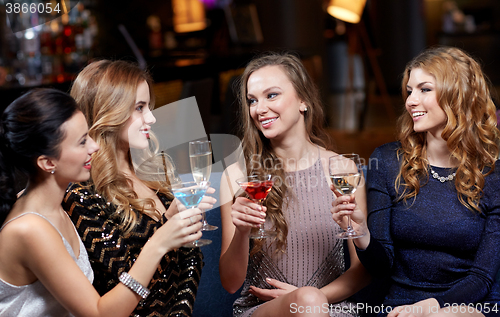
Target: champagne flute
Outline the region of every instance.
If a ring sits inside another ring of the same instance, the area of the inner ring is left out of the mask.
[[[258,175],[254,175],[237,179],[236,181],[239,186],[246,192],[250,199],[258,203],[262,207],[264,201],[272,188],[273,184],[272,175],[268,174],[260,176]],[[264,223],[262,223],[259,228],[257,232],[252,232],[249,237],[252,239],[259,239],[276,236],[276,232],[272,230],[264,230]]]
[[[197,208],[197,207],[201,201],[210,185],[210,182],[181,182],[172,185],[172,192],[179,202],[187,208]],[[207,245],[213,242],[212,240],[206,239],[199,239],[189,243],[182,246],[185,247],[199,247]]]
[[[198,183],[204,182],[208,182],[210,178],[211,174],[212,164],[212,158],[211,141],[193,141],[189,143],[189,153],[191,169],[194,180]],[[210,225],[207,221],[205,211],[202,214],[202,231],[213,231],[219,228],[216,226]]]
[[[343,195],[353,195],[355,192],[360,182],[362,175],[362,165],[358,154],[340,154],[329,158],[329,170],[330,178],[335,189],[339,193]],[[348,225],[346,230],[337,234],[338,237],[344,239],[353,239],[363,237],[366,233],[354,230],[351,223],[351,217],[347,215],[348,219]]]

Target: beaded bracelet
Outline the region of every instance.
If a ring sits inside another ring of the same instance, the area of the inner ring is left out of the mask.
[[[127,273],[123,272],[119,277],[119,281],[122,283],[131,290],[140,296],[144,299],[146,299],[150,292],[150,290],[142,285],[140,283]]]

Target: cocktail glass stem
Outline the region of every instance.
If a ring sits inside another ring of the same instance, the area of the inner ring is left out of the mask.
[[[213,231],[218,229],[218,227],[213,225],[209,224],[206,218],[206,211],[202,212],[202,231]]]
[[[266,234],[265,229],[265,222],[261,224],[260,225],[258,231],[258,235],[263,236],[267,235]],[[259,204],[261,208],[262,211],[263,201],[264,200],[261,200],[260,199]]]
[[[354,232],[354,230],[352,226],[351,217],[349,216],[347,216],[348,220],[348,225],[346,229],[347,232]]]
[[[276,231],[270,230],[265,230],[265,222],[261,224],[260,224],[259,228],[257,231],[250,234],[250,238],[253,239],[259,239],[268,238],[276,236]],[[264,200],[259,200],[261,201],[256,201],[261,207],[261,211],[262,209],[262,208]]]
[[[267,174],[262,176],[256,175],[241,178],[235,181],[246,193],[249,198],[255,203],[259,204],[261,211],[262,209],[263,203],[272,188],[273,184],[272,176],[269,174]],[[249,239],[262,239],[276,236],[276,230],[266,230],[264,226],[265,222],[260,224],[257,231],[252,230],[249,235]]]
[[[206,192],[210,185],[210,182],[206,182],[203,184],[199,184],[195,182],[184,182],[173,185],[172,191],[179,203],[188,208],[193,209],[198,208],[199,204]],[[205,239],[199,239],[183,245],[183,247],[198,247],[210,244],[213,240]]]
[[[199,247],[207,245],[212,243],[212,240],[206,239],[199,239],[192,242],[188,243],[182,246],[185,247],[189,247],[187,248],[194,247]],[[202,218],[205,213],[203,211],[202,216]],[[195,206],[191,208],[193,209],[197,207]]]

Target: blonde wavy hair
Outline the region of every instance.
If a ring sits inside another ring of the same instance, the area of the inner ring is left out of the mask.
[[[493,171],[499,152],[498,142],[499,138],[495,112],[495,107],[490,94],[490,84],[487,78],[483,73],[480,66],[472,57],[462,50],[454,47],[434,47],[423,52],[407,64],[402,81],[402,94],[405,101],[408,97],[407,86],[412,69],[420,68],[435,77],[437,102],[447,116],[447,121],[441,136],[446,142],[452,157],[458,161],[459,165],[456,172],[455,184],[459,201],[469,209],[480,212],[479,204],[485,181],[485,176]],[[413,130],[413,121],[411,115],[405,111],[398,120],[399,133],[398,138],[401,143],[401,147],[398,153],[401,159],[402,163],[395,185],[402,200],[406,201],[417,196],[420,187],[424,185],[421,181],[429,178],[427,154],[426,133],[422,132],[418,133]]]
[[[135,210],[150,216],[159,216],[154,200],[149,198],[139,198],[132,186],[132,181],[121,172],[117,164],[117,144],[119,144],[120,132],[134,110],[138,85],[144,81],[148,83],[151,101],[150,108],[154,107],[154,95],[152,89],[152,79],[148,73],[140,69],[137,65],[123,61],[100,60],[90,64],[81,71],[74,82],[70,93],[84,114],[90,127],[89,134],[100,146],[100,150],[93,155],[92,161],[91,178],[98,193],[116,206],[116,216],[120,217],[122,229],[127,232],[133,229],[137,223],[137,215]],[[162,180],[147,178],[149,180],[143,182],[150,188],[156,192],[162,192],[170,199],[174,199],[168,188],[168,178]],[[161,164],[155,155],[158,150],[155,136],[150,133],[153,141],[153,149],[146,154],[149,158],[142,167],[150,165]],[[130,168],[133,172],[138,167],[134,168],[129,150],[128,156]],[[138,172],[145,174],[144,168],[139,168]]]
[[[255,125],[250,115],[250,109],[247,94],[247,85],[249,77],[256,71],[266,66],[279,66],[290,80],[299,99],[305,102],[308,110],[304,114],[306,130],[312,142],[328,149],[332,148],[331,138],[323,127],[324,123],[324,114],[318,90],[298,57],[289,53],[282,53],[268,52],[254,59],[247,65],[240,79],[239,84],[240,123],[239,130],[242,140],[243,154],[247,162],[256,157],[260,160],[259,164],[247,164],[247,175],[258,174],[271,174],[281,180],[285,180],[285,173],[282,163],[269,142]],[[267,215],[277,232],[276,241],[277,249],[284,252],[288,230],[287,223],[282,211],[283,198],[287,190],[286,181],[275,184],[265,200],[265,204],[267,208]],[[264,241],[260,240],[254,240],[251,255],[262,249]]]

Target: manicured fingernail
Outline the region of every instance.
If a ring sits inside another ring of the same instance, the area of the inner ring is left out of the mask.
[[[271,278],[266,278],[266,282],[269,282],[267,283],[271,282]]]
[[[262,212],[260,213],[261,217],[265,218],[266,217],[266,213]]]

